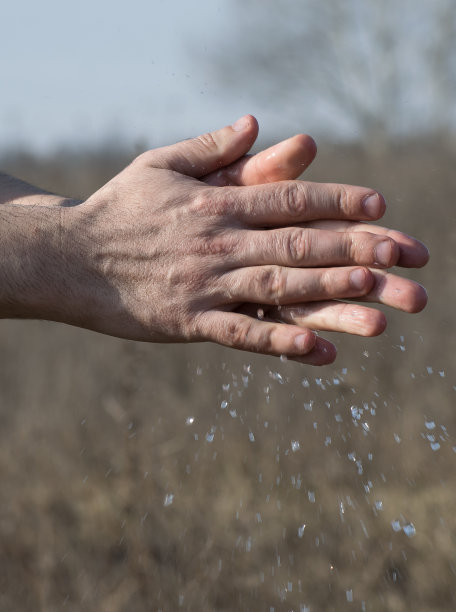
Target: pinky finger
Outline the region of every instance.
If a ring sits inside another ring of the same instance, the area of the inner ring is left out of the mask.
[[[289,325],[284,323],[264,321],[240,313],[219,311],[211,311],[202,315],[198,326],[203,339],[215,342],[236,349],[252,352],[278,356],[283,355],[291,358],[305,356],[315,347],[317,339],[314,333],[309,329],[299,327],[295,324]]]

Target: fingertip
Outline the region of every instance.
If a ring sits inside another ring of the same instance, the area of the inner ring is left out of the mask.
[[[314,348],[306,356],[292,358],[294,361],[309,365],[318,366],[329,365],[334,362],[337,356],[337,349],[332,343],[325,339],[317,336]]]
[[[249,131],[257,135],[259,130],[259,125],[257,119],[252,115],[248,114],[241,117],[234,122],[231,127],[234,132],[240,132]]]
[[[373,192],[375,193],[370,193],[366,196],[364,198],[362,203],[364,212],[367,218],[372,220],[376,220],[381,218],[384,214],[386,210],[386,203],[384,198],[382,194],[378,192]]]
[[[386,330],[387,324],[387,319],[384,313],[373,309],[369,309],[366,313],[366,319],[363,330],[361,335],[365,337],[375,337],[381,335]]]
[[[294,140],[300,149],[305,152],[306,156],[306,160],[302,162],[303,170],[308,167],[315,158],[317,154],[317,145],[314,139],[310,135],[306,134],[298,134],[293,137],[289,140]]]
[[[424,244],[419,241],[416,241],[417,243],[415,256],[414,261],[415,265],[412,267],[420,268],[425,266],[429,261],[430,257],[430,253],[428,248]]]
[[[294,339],[294,347],[299,354],[306,354],[310,352],[314,347],[316,343],[317,338],[315,334],[309,329],[301,329]]]
[[[413,314],[421,312],[426,306],[428,301],[428,295],[426,289],[420,284],[416,283],[415,293],[411,301],[410,306],[407,310],[408,312]]]

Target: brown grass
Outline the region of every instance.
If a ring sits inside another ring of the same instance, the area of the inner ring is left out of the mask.
[[[32,322],[3,322],[0,327],[2,366],[0,373],[0,469],[2,488],[0,511],[0,610],[30,611],[83,610],[106,612],[165,610],[346,610],[389,610],[454,610],[456,590],[455,435],[454,325],[455,243],[453,199],[456,192],[455,155],[433,143],[413,143],[382,158],[367,157],[362,151],[323,146],[310,178],[368,184],[383,191],[390,205],[386,221],[430,243],[432,259],[427,269],[412,273],[430,288],[430,307],[418,316],[390,313],[387,334],[377,339],[336,337],[340,353],[335,366],[315,369],[230,351],[214,346],[159,346],[130,343],[55,324]],[[13,154],[2,161],[1,168],[60,192],[83,198],[125,164],[129,154],[97,152],[83,155],[67,154],[45,159]],[[393,529],[394,521],[415,526],[415,537]],[[434,434],[441,448],[433,452],[426,436]],[[352,418],[352,405],[365,409],[359,421]]]

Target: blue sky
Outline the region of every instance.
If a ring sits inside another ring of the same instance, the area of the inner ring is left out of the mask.
[[[26,1],[17,0],[2,6],[2,30],[0,44],[0,71],[2,83],[0,101],[0,149],[18,143],[34,149],[48,149],[67,142],[96,144],[112,137],[121,137],[130,143],[141,141],[151,145],[189,136],[235,119],[238,115],[251,110],[239,99],[238,103],[226,104],[209,75],[212,51],[218,43],[229,14],[229,0],[214,0],[191,3],[160,0],[145,1],[81,0],[71,3],[54,0]]]

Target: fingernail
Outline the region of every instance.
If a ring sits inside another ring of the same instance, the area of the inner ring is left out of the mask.
[[[383,201],[377,193],[368,196],[364,199],[363,204],[364,211],[366,215],[371,218],[376,219],[382,215],[384,206]]]
[[[309,339],[307,334],[300,334],[294,338],[294,344],[296,348],[299,352],[308,352],[309,348]]]
[[[366,271],[362,268],[357,268],[351,272],[349,277],[350,283],[353,288],[357,290],[363,290],[366,284]]]
[[[387,266],[391,263],[392,249],[392,244],[388,239],[379,243],[375,248],[375,263],[379,264],[383,266]]]
[[[232,129],[237,132],[242,131],[248,126],[248,122],[247,118],[244,116],[240,118],[237,121],[231,125]]]

